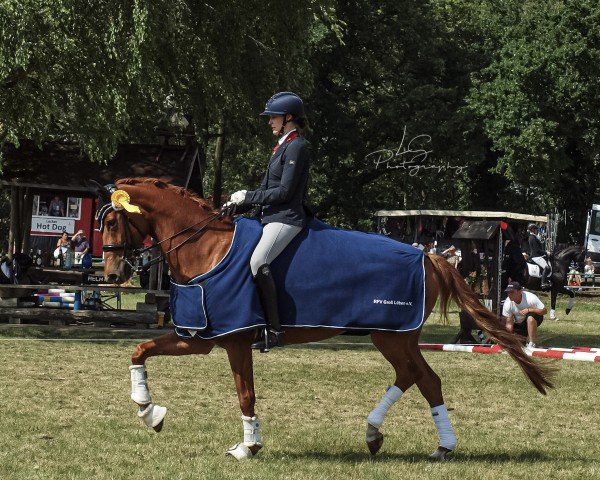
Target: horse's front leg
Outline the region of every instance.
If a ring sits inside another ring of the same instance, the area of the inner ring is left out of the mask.
[[[242,414],[242,418],[244,437],[243,442],[235,445],[229,449],[226,453],[239,460],[247,459],[252,457],[257,454],[262,447],[262,441],[260,431],[260,423],[254,411],[255,398],[253,372],[252,351],[250,345],[250,340],[243,338],[242,341],[235,341],[223,343],[222,346],[226,349],[230,363],[234,379],[239,402]]]
[[[175,356],[193,354],[207,354],[213,349],[214,343],[200,339],[183,339],[177,336],[174,331],[138,345],[132,357],[132,364],[130,368],[132,390],[131,399],[139,405],[138,417],[142,419],[145,425],[160,433],[164,424],[164,418],[167,412],[166,408],[153,403],[149,388],[145,363],[148,358],[159,355],[170,355]]]
[[[558,289],[554,287],[551,291],[550,296],[551,301],[550,318],[552,320],[559,320],[559,319],[556,314],[556,304]]]

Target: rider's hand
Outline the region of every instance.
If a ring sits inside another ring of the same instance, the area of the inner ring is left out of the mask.
[[[234,215],[236,210],[237,204],[231,201],[229,201],[224,204],[221,208],[221,214],[224,216],[232,216]]]
[[[237,205],[241,205],[244,202],[247,190],[242,190],[236,192],[232,194],[229,201]]]

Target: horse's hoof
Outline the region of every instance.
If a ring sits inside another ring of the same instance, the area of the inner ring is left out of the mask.
[[[569,314],[571,310],[572,309],[568,308],[565,310],[566,315],[570,315]]]
[[[376,455],[380,449],[383,443],[384,437],[382,433],[375,427],[368,423],[366,438],[366,442],[371,455]]]
[[[226,455],[232,456],[239,461],[249,459],[256,455],[262,446],[259,444],[255,444],[249,447],[243,444],[238,443],[233,446],[227,450]]]
[[[442,462],[448,460],[447,455],[453,451],[451,450],[441,446],[439,446],[436,451],[435,451],[429,456],[429,460]]]
[[[160,432],[162,429],[165,417],[167,412],[167,408],[157,405],[150,403],[144,409],[140,408],[138,412],[138,417],[142,419],[145,425],[152,428],[157,432]]]
[[[159,424],[153,427],[154,431],[158,433],[161,432],[162,429],[164,425],[164,420],[165,419],[161,420]]]

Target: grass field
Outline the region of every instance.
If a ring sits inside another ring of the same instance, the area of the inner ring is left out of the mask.
[[[599,409],[600,363],[549,361],[560,368],[555,380],[556,388],[545,397],[538,394],[507,356],[425,352],[426,358],[442,379],[446,401],[460,443],[451,462],[432,464],[426,459],[437,445],[437,436],[426,402],[413,387],[390,412],[382,429],[387,438],[380,453],[372,460],[364,442],[366,417],[394,378],[388,363],[368,344],[368,337],[339,337],[324,345],[295,347],[255,356],[257,411],[261,419],[265,447],[253,461],[239,463],[223,455],[227,448],[242,439],[239,407],[225,352],[218,348],[208,356],[151,359],[148,363],[151,390],[156,401],[170,408],[161,434],[145,429],[135,416],[136,407],[129,399],[129,359],[137,339],[156,335],[158,331],[123,331],[0,325],[0,415],[0,480],[43,479],[160,479],[341,478],[497,479],[600,478],[600,413]],[[600,346],[600,307],[594,300],[578,302],[573,313],[557,322],[546,321],[540,328],[540,343],[550,346]],[[421,341],[446,342],[457,332],[455,316],[449,326],[429,320]],[[90,341],[93,337],[116,341]]]

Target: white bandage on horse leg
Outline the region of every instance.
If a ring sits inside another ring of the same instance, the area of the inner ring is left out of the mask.
[[[431,413],[439,435],[439,446],[443,447],[449,450],[454,450],[457,442],[453,428],[450,422],[446,406],[444,404],[431,408]]]
[[[256,445],[262,446],[262,441],[260,431],[260,423],[257,416],[250,417],[242,415],[243,426],[244,434],[244,440],[243,445],[250,447]]]
[[[151,403],[144,408],[138,411],[138,415],[144,422],[146,426],[154,428],[160,424],[163,420],[167,412],[167,408],[157,405]]]
[[[573,309],[574,305],[575,298],[574,297],[570,297],[568,302],[567,309],[569,311]]]
[[[386,391],[380,402],[370,414],[367,419],[369,424],[377,428],[379,428],[383,423],[386,415],[391,406],[401,398],[403,391],[394,385],[392,385]]]
[[[131,399],[136,403],[140,405],[145,405],[152,402],[152,398],[148,389],[147,376],[145,365],[131,365],[129,368],[131,376]]]
[[[557,317],[556,318],[556,313],[555,309],[551,309],[550,312],[550,318],[551,320],[555,320]]]

